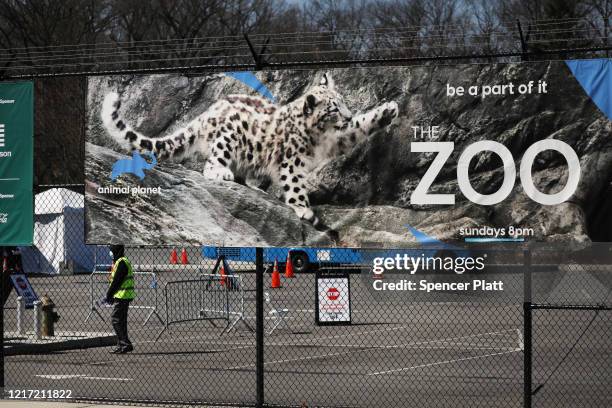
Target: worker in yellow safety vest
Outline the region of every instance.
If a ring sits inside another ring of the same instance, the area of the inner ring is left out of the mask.
[[[110,277],[110,284],[106,296],[106,303],[113,304],[112,321],[113,328],[118,338],[118,345],[110,352],[114,354],[122,354],[130,352],[134,349],[132,344],[128,337],[128,312],[130,303],[136,296],[134,285],[134,273],[131,263],[125,255],[123,245],[111,245],[111,255],[113,259],[113,264]]]

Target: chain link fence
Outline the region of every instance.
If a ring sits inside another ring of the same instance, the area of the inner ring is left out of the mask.
[[[612,405],[611,381],[612,367],[610,332],[612,328],[612,285],[611,256],[609,246],[593,245],[590,249],[573,253],[545,253],[534,251],[533,256],[537,258],[556,258],[559,265],[557,275],[548,279],[537,278],[537,274],[532,273],[530,297],[525,314],[528,321],[532,322],[531,327],[526,327],[533,339],[532,346],[527,356],[532,363],[530,392],[532,398],[528,398],[534,407],[548,405],[561,407],[603,407]]]
[[[424,296],[405,290],[376,290],[416,278],[396,270],[374,273],[375,259],[401,256],[462,258],[482,256],[480,252],[460,248],[410,249],[307,250],[191,247],[126,247],[126,254],[134,266],[137,297],[129,309],[129,335],[136,350],[119,356],[107,353],[116,343],[110,320],[111,309],[102,302],[107,289],[111,259],[107,247],[87,246],[83,241],[82,186],[54,186],[37,195],[35,247],[21,249],[22,264],[5,268],[15,274],[24,271],[38,297],[49,297],[59,317],[52,336],[39,335],[35,310],[18,301],[16,290],[4,291],[4,389],[6,398],[63,399],[174,405],[207,404],[241,406],[464,407],[609,407],[612,401],[611,319],[609,251],[596,261],[588,254],[574,260],[553,251],[489,250],[486,268],[469,276],[472,281],[505,282],[503,295],[445,293],[437,286]],[[425,278],[440,285],[452,283],[457,275],[440,273],[436,267]]]

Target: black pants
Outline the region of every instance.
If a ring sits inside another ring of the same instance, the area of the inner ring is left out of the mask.
[[[13,286],[12,282],[10,278],[11,271],[6,271],[2,273],[2,295],[3,305],[6,305],[6,301],[7,301],[10,295],[13,288]],[[1,269],[1,264],[0,266],[0,271]]]
[[[117,336],[118,340],[118,347],[124,347],[131,346],[132,344],[128,337],[128,312],[129,306],[131,301],[122,299],[114,299],[112,316],[112,322],[113,328]]]

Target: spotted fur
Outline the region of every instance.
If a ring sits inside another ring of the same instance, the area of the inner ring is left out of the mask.
[[[234,174],[244,175],[247,180],[262,177],[268,177],[283,190],[285,203],[300,217],[316,224],[318,221],[310,207],[306,180],[308,173],[323,161],[347,151],[366,137],[374,129],[387,124],[397,115],[397,105],[393,102],[354,118],[335,88],[333,80],[329,74],[325,74],[319,83],[312,86],[300,97],[284,105],[275,105],[262,98],[243,95],[231,95],[217,102],[187,125],[168,136],[154,139],[146,137],[135,130],[121,117],[121,101],[118,94],[112,92],[106,96],[101,114],[109,133],[126,148],[142,152],[151,151],[160,159],[178,159],[199,152],[205,157],[204,176],[213,180],[234,180]]]
[[[341,155],[346,154],[356,146],[377,132],[385,129],[398,115],[398,106],[396,102],[392,101],[383,104],[364,113],[360,113],[353,116],[351,121],[341,126],[336,126],[330,134],[325,140],[317,149],[315,155],[315,163],[323,163]]]

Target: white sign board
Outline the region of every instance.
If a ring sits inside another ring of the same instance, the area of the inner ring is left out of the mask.
[[[350,280],[348,274],[317,274],[317,290],[316,323],[319,325],[345,325],[351,323],[350,288]]]
[[[25,300],[26,308],[32,308],[34,301],[38,301],[38,296],[37,296],[25,274],[11,274],[10,277],[14,287],[15,287],[18,296],[23,297]]]

